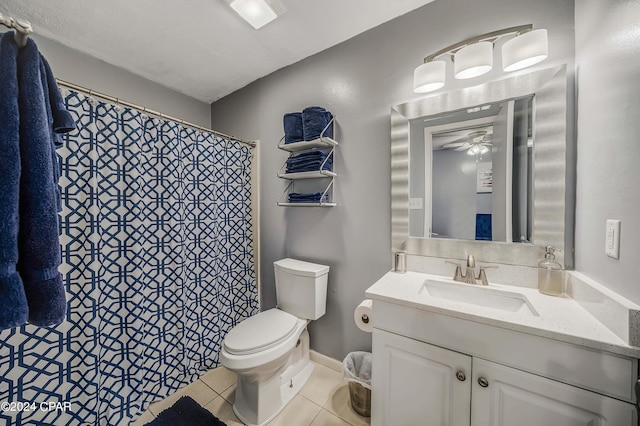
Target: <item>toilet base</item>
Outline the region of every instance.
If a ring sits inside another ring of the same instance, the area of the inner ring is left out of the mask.
[[[281,413],[282,411],[306,383],[313,371],[314,365],[310,363],[305,367],[294,377],[285,383],[280,384],[280,393],[282,402],[277,410],[266,420],[258,424],[252,423],[245,419],[237,409],[235,403],[233,406],[233,410],[238,419],[247,426],[262,426],[267,424],[274,419],[277,415]]]
[[[264,426],[277,416],[295,396],[306,383],[313,372],[314,366],[309,357],[309,332],[305,329],[299,337],[299,343],[290,355],[286,363],[279,372],[268,378],[263,376],[258,383],[255,379],[238,375],[236,390],[236,398],[233,408],[234,414],[245,424],[251,426]]]

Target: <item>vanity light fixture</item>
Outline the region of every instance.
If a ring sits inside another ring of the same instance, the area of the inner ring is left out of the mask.
[[[286,9],[282,3],[278,0],[225,0],[225,2],[245,20],[255,29],[258,29],[275,19],[286,12]]]
[[[493,67],[493,43],[488,41],[480,41],[480,42],[467,45],[459,50],[454,55],[454,74],[456,79],[466,79],[476,77],[484,74],[490,71]]]
[[[502,45],[503,71],[509,72],[525,68],[546,59],[548,55],[548,48],[547,31],[543,29],[533,30],[532,24],[528,24],[499,30],[468,39],[454,44],[424,58],[424,63],[416,68],[414,72],[414,93],[425,93],[439,89],[445,85],[446,63],[439,57],[447,55],[452,57],[454,65],[454,75],[456,79],[467,79],[482,75],[490,71],[493,66],[493,46],[496,41],[505,36],[515,36]]]
[[[417,67],[414,72],[414,91],[417,93],[424,93],[436,90],[444,86],[445,84],[445,70],[446,66],[444,61],[429,61]]]
[[[548,42],[546,29],[540,29],[527,32],[504,43],[502,47],[502,52],[503,68],[505,72],[509,72],[522,69],[542,61],[548,56]]]

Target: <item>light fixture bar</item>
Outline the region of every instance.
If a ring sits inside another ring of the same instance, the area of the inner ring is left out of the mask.
[[[447,54],[454,54],[459,50],[467,46],[468,45],[482,41],[494,41],[503,36],[511,34],[521,34],[532,30],[533,26],[530,24],[511,27],[491,32],[478,36],[467,39],[449,46],[425,57],[424,60],[425,63],[433,61],[440,56]]]
[[[531,66],[547,58],[548,50],[547,31],[543,29],[533,30],[533,24],[514,26],[476,36],[451,45],[425,57],[422,64],[414,70],[414,93],[425,93],[437,90],[444,86],[446,78],[445,61],[439,58],[444,55],[450,55],[454,66],[454,78],[459,79],[471,79],[490,72],[493,68],[493,53],[496,41],[504,36],[516,35],[502,44],[502,53],[503,71],[510,72]]]

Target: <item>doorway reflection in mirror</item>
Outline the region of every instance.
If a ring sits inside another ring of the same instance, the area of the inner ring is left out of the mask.
[[[424,135],[410,139],[410,198],[423,198],[423,209],[410,211],[410,236],[417,237],[516,242],[529,243],[532,233],[532,198],[533,194],[532,153],[534,134],[532,115],[534,104],[534,95],[503,101],[439,115],[415,119],[410,121],[411,135]]]

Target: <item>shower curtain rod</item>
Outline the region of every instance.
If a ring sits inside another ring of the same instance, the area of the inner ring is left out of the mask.
[[[64,86],[68,88],[88,94],[90,96],[95,96],[117,104],[129,107],[143,112],[144,113],[160,117],[161,119],[165,119],[176,122],[184,126],[190,127],[204,132],[211,133],[224,138],[234,140],[254,148],[256,147],[256,141],[245,141],[223,133],[215,131],[211,129],[176,118],[129,102],[127,102],[115,97],[101,93],[95,91],[60,79],[56,79],[58,85]]]
[[[17,45],[21,48],[25,47],[27,43],[28,36],[33,33],[33,29],[29,21],[17,19],[9,16],[5,16],[0,12],[0,24],[10,29],[16,29],[14,36]]]
[[[214,130],[173,117],[120,99],[104,94],[58,79],[57,80],[58,84],[74,90],[86,93],[90,96],[96,96],[117,104],[123,105],[161,118],[180,123],[181,125],[189,127],[225,138],[234,140],[253,148],[257,145],[255,141],[245,141],[223,133],[214,131]],[[15,40],[17,45],[22,48],[26,46],[29,35],[33,33],[33,29],[30,22],[3,15],[4,14],[0,13],[0,24],[11,29],[15,29]]]

